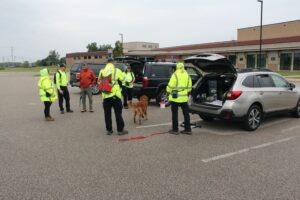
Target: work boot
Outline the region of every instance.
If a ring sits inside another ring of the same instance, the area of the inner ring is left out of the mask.
[[[177,135],[180,133],[178,132],[180,131],[171,129],[167,132],[171,134]]]
[[[47,118],[46,116],[45,121],[54,121],[52,118],[48,117]]]
[[[73,110],[69,109],[71,110],[67,110],[68,113],[73,113]]]
[[[124,131],[118,131],[118,135],[123,135],[128,134],[128,131],[126,130],[122,130]]]
[[[49,116],[49,117],[51,121],[55,121],[55,119],[51,116]]]
[[[60,114],[64,114],[64,110],[59,111],[62,113]]]
[[[192,134],[192,131],[190,130],[184,130],[180,131],[181,134],[185,134],[190,135]]]
[[[113,131],[111,130],[107,130],[106,134],[107,132],[107,135],[112,135],[113,133]]]

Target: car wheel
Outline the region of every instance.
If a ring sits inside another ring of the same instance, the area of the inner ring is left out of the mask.
[[[94,84],[91,88],[93,96],[94,95],[100,94],[98,93],[100,92],[99,89],[98,84]]]
[[[292,113],[293,116],[297,118],[300,118],[300,99],[299,99],[297,104],[295,108]]]
[[[204,121],[209,122],[214,120],[214,118],[212,117],[207,116],[199,114],[199,117]]]
[[[262,118],[262,109],[257,105],[252,105],[249,109],[244,121],[244,128],[249,131],[253,131],[257,129],[260,126]]]
[[[166,102],[166,106],[169,106],[170,104],[170,102],[168,100],[168,95],[165,89],[162,89],[158,94],[157,98],[156,99],[156,104],[159,105],[160,105],[160,102]]]

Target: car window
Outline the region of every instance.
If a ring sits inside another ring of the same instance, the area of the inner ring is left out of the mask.
[[[256,88],[261,87],[259,82],[257,76],[253,76],[253,87]]]
[[[254,86],[254,76],[249,76],[247,77],[246,77],[242,84],[243,86],[253,88]]]
[[[72,65],[74,66],[71,67],[71,71],[80,71],[81,69],[81,64],[80,63],[76,63]]]
[[[289,87],[289,85],[287,81],[280,77],[276,75],[271,75],[271,77],[276,87]]]
[[[154,65],[151,67],[150,76],[150,77],[159,78],[169,78],[171,76],[172,72],[172,67],[170,66],[164,66]]]
[[[90,64],[88,65],[91,70],[96,74],[99,74],[100,70],[104,68],[105,66],[105,64],[99,64],[101,65],[97,64],[99,65],[94,64]]]
[[[274,83],[270,76],[268,74],[264,74],[262,75],[257,75],[257,78],[259,83],[261,87],[275,87]]]
[[[188,67],[186,67],[186,70],[188,74],[194,76],[198,76],[197,72],[194,68]]]

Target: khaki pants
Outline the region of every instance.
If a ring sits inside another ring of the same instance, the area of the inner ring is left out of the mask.
[[[86,110],[86,95],[88,96],[89,102],[89,109],[92,110],[93,108],[92,92],[91,88],[81,88],[81,93],[83,108],[83,110]]]

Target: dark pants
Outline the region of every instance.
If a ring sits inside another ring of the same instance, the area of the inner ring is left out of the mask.
[[[63,92],[63,94],[59,94],[61,93],[58,91],[59,103],[60,110],[62,111],[64,110],[63,103],[63,99],[65,99],[66,103],[66,110],[69,111],[70,109],[70,97],[69,92],[67,86],[60,86],[60,87]]]
[[[45,108],[44,109],[45,118],[50,117],[50,109],[52,102],[46,101],[44,101]]]
[[[187,102],[183,103],[181,103],[171,102],[172,120],[172,124],[173,130],[178,130],[178,107],[180,106],[182,110],[184,117],[185,130],[190,131],[191,129],[190,125],[190,121],[189,110]]]
[[[112,98],[107,98],[103,100],[103,105],[105,118],[106,130],[108,131],[112,131],[112,120],[111,113],[112,107],[114,110],[116,119],[117,127],[117,131],[119,132],[123,131],[124,125],[124,121],[122,117],[122,100],[116,97],[110,97]]]
[[[128,105],[127,101],[129,100],[130,102],[132,99],[133,88],[128,88],[124,86],[122,88],[123,99],[123,103],[124,107],[127,107]]]

